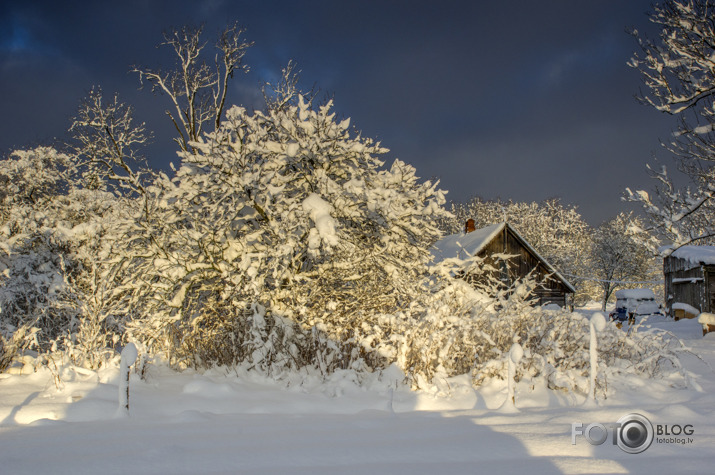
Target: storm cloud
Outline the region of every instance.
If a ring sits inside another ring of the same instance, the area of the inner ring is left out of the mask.
[[[290,59],[297,61],[303,89],[317,86],[323,95],[334,97],[337,111],[366,136],[375,138],[391,150],[386,159],[399,158],[414,165],[423,178],[439,178],[450,199],[462,201],[472,196],[530,201],[556,197],[576,206],[592,225],[631,207],[620,200],[625,187],[648,189],[651,185],[645,167],[655,153],[667,160],[659,144],[675,125],[674,119],[637,103],[634,96],[642,85],[638,73],[625,64],[637,49],[637,42],[626,31],[633,26],[655,37],[658,33],[647,19],[651,1],[530,2],[314,1],[268,2],[215,0],[206,2],[180,1],[65,2],[5,1],[0,8],[0,153],[62,138],[82,97],[96,84],[136,107],[136,117],[154,131],[154,143],[145,151],[153,166],[165,168],[176,158],[171,126],[164,114],[167,99],[140,88],[138,77],[128,72],[132,65],[171,66],[169,51],[156,47],[167,27],[204,24],[207,38],[235,20],[247,28],[246,38],[256,42],[245,58],[252,72],[236,78],[229,100],[234,103],[260,108],[260,83],[274,80]]]

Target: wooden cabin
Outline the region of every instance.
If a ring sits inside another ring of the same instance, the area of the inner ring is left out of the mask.
[[[668,315],[676,318],[697,316],[698,312],[715,313],[715,246],[682,246],[664,259],[664,293]]]
[[[562,307],[571,306],[575,289],[554,267],[535,251],[533,247],[508,223],[500,223],[480,229],[474,229],[473,221],[469,220],[465,227],[465,232],[445,237],[434,245],[433,254],[436,260],[455,258],[464,259],[475,256],[485,259],[485,263],[499,269],[498,277],[505,286],[510,286],[518,279],[525,277],[531,273],[539,284],[535,291],[537,305],[556,304]],[[499,259],[509,256],[505,261]]]

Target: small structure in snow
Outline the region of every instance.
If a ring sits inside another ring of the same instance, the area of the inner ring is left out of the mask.
[[[610,318],[621,323],[628,320],[630,324],[635,324],[635,317],[651,315],[662,315],[660,305],[656,302],[654,292],[650,289],[639,288],[635,289],[624,289],[616,291],[616,306],[614,311],[610,314]]]
[[[517,280],[531,274],[539,284],[535,292],[538,305],[557,304],[562,307],[571,304],[575,289],[553,266],[537,253],[531,245],[508,223],[499,223],[484,228],[448,236],[435,243],[432,251],[436,262],[451,258],[465,259],[475,256],[486,259],[489,263],[501,269],[499,279],[506,285],[511,285]],[[496,256],[510,256],[505,265],[496,265]],[[473,228],[473,223],[466,222],[465,231]]]
[[[688,304],[680,302],[676,302],[672,304],[673,315],[676,321],[683,318],[691,319],[697,317],[700,313],[700,311]]]
[[[677,319],[688,316],[693,317],[702,312],[715,312],[715,246],[682,246],[664,259],[664,279],[666,307],[669,315]],[[684,309],[695,309],[697,313],[690,312],[691,316],[685,314]]]

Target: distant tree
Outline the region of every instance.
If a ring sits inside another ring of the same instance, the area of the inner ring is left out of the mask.
[[[601,297],[602,311],[606,309],[607,304],[614,291],[618,288],[625,288],[635,286],[627,282],[646,282],[654,278],[653,272],[655,259],[646,244],[650,241],[650,235],[643,230],[641,220],[630,213],[620,213],[614,218],[600,225],[594,232],[592,252],[592,272],[602,293]],[[644,283],[634,285],[638,287],[648,286]]]
[[[689,178],[691,185],[685,189],[677,189],[664,166],[659,170],[648,168],[657,185],[654,193],[627,190],[628,199],[641,203],[648,216],[650,225],[656,233],[673,242],[676,247],[690,243],[712,243],[715,236],[715,199],[715,101],[715,10],[710,0],[671,0],[655,6],[650,20],[661,27],[660,41],[656,42],[634,32],[643,54],[634,56],[629,64],[641,72],[647,91],[639,98],[642,102],[660,111],[676,116],[679,124],[673,140],[664,144],[665,148],[675,154],[679,171]]]
[[[164,34],[164,42],[160,45],[172,48],[176,58],[176,67],[170,70],[157,70],[136,66],[132,70],[138,73],[141,81],[146,80],[152,85],[152,90],[164,94],[169,98],[172,107],[166,110],[178,134],[175,140],[184,152],[190,149],[190,142],[199,141],[203,133],[218,130],[224,115],[230,81],[236,72],[242,71],[247,72],[249,67],[242,62],[246,51],[254,44],[243,39],[244,29],[234,23],[222,32],[215,43],[216,53],[211,64],[204,59],[209,53],[205,52],[206,42],[202,39],[203,27],[186,26],[170,30]]]

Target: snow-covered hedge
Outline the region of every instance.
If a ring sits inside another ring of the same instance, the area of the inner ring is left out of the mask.
[[[487,299],[467,285],[456,281],[438,292],[419,321],[400,320],[405,324],[392,333],[400,335],[396,344],[397,364],[405,370],[415,386],[425,385],[434,378],[470,373],[476,386],[491,378],[506,378],[509,352],[514,343],[518,342],[525,352],[516,369],[516,379],[544,378],[551,389],[575,391],[585,394],[589,389],[590,339],[588,318],[578,312],[547,310],[530,305],[529,296],[535,282],[528,279],[512,288],[500,291],[496,300]],[[608,323],[599,336],[598,352],[600,385],[605,385],[603,378],[610,374],[623,372],[653,377],[668,376],[679,371],[678,353],[682,350],[678,341],[668,335],[637,329],[628,333]]]

